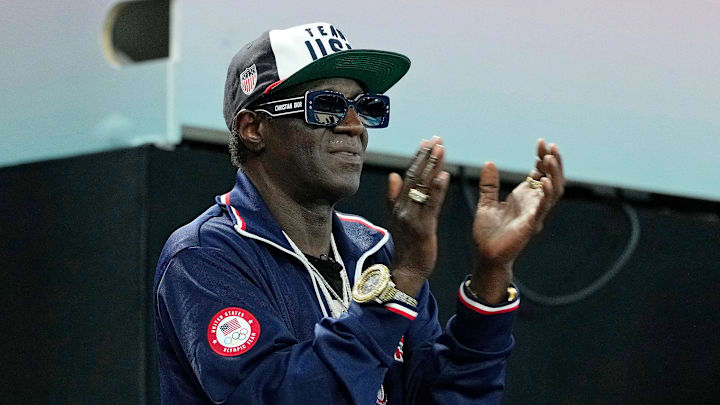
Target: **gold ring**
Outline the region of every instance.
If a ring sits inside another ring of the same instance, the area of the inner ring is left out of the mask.
[[[543,189],[543,185],[541,181],[535,180],[528,176],[525,181],[528,183],[531,188],[542,191]]]
[[[428,194],[422,192],[412,187],[409,191],[408,196],[410,199],[420,204],[425,204],[429,197]]]

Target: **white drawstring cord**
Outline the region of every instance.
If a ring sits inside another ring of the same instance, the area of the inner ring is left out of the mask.
[[[308,272],[310,276],[318,302],[321,308],[324,317],[328,316],[327,310],[320,296],[320,295],[315,275],[311,269],[312,267],[303,254],[286,233],[283,231],[284,235],[293,249],[297,256],[303,264]]]
[[[343,308],[339,311],[333,311],[333,317],[337,317],[343,312],[347,311],[349,307],[349,299],[350,293],[349,282],[341,256],[340,256],[333,236],[331,233],[331,246],[337,262],[342,265],[341,277],[343,281],[343,298],[339,297],[337,294],[319,272],[307,259],[304,254],[294,243],[287,234],[283,230],[283,233],[296,255],[301,261],[310,275],[318,302],[322,310],[324,317],[328,317],[328,312],[319,292],[321,288],[329,306],[333,298],[340,302]],[[318,287],[319,282],[323,282]]]
[[[308,270],[311,280],[312,281],[317,300],[320,306],[323,313],[323,317],[327,317],[328,313],[326,308],[320,296],[318,285],[316,278],[316,277],[310,269],[307,269],[307,265],[305,265],[307,270]]]

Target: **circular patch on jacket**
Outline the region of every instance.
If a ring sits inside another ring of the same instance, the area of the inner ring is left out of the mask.
[[[237,307],[229,307],[220,311],[214,315],[209,324],[207,333],[209,345],[214,352],[222,356],[230,357],[240,355],[251,349],[258,340],[260,332],[260,325],[256,318],[251,313],[244,309]]]

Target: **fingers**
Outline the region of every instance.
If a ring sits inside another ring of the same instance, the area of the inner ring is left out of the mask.
[[[543,138],[538,139],[537,150],[537,155],[535,159],[535,167],[528,175],[535,180],[541,180],[543,176],[551,179],[553,188],[552,192],[553,200],[557,200],[563,195],[564,191],[565,181],[562,163],[562,159],[557,145],[553,143],[547,144]]]
[[[434,137],[430,140],[423,140],[417,153],[406,172],[404,179],[395,173],[389,174],[388,201],[391,211],[396,214],[402,212],[411,216],[419,214],[421,210],[429,207],[442,206],[450,174],[441,175],[444,163],[444,148],[441,137]],[[424,201],[418,199],[417,196],[427,196]],[[410,198],[410,193],[414,188],[413,195],[416,199]]]
[[[535,215],[536,219],[535,232],[538,233],[542,230],[543,226],[544,220],[546,216],[554,205],[556,200],[554,197],[553,184],[552,180],[546,177],[541,178],[542,186],[542,195],[540,199],[539,205]]]
[[[534,180],[540,181],[543,186],[539,189],[535,189],[538,194],[539,199],[536,213],[535,214],[536,221],[535,230],[537,233],[541,230],[544,219],[560,197],[564,192],[564,186],[565,182],[562,167],[562,162],[557,144],[547,144],[544,139],[540,138],[537,143],[537,155],[535,159],[535,167],[530,171],[529,176]]]
[[[548,152],[547,146],[545,141],[543,138],[539,138],[537,142],[537,156],[542,159]]]
[[[449,186],[450,174],[445,171],[441,171],[437,176],[433,178],[430,189],[430,194],[432,201],[431,206],[436,216],[439,212],[446,195]]]
[[[550,154],[554,156],[558,163],[559,167],[561,171],[563,170],[562,161],[561,155],[560,154],[559,149],[556,144],[552,143],[551,143],[549,147],[550,147]]]
[[[553,144],[545,145],[542,139],[538,141],[538,153],[545,153],[542,158],[538,157],[536,161],[536,166],[531,172],[533,179],[539,179],[542,183],[542,195],[536,215],[537,221],[536,233],[542,229],[542,225],[546,216],[564,193],[565,179],[562,164],[562,159],[557,145]]]
[[[532,169],[528,175],[530,177],[534,180],[540,180],[543,175],[543,174],[537,167],[533,169]],[[536,163],[536,167],[538,164],[539,163]]]
[[[546,177],[550,179],[553,187],[549,195],[553,201],[557,201],[564,193],[565,182],[559,151],[556,145],[551,144],[549,151],[531,173],[537,175],[540,167],[542,171],[536,179],[541,179],[542,177]]]
[[[419,192],[427,196],[427,200],[423,202],[410,198],[406,202],[409,204],[425,207],[430,207],[442,204],[443,200],[433,193],[433,186],[435,181],[442,170],[444,163],[444,146],[437,142],[433,147],[430,154],[427,158],[421,174],[414,179],[414,183],[409,187],[403,187],[408,189],[407,192],[408,198],[411,191],[414,193]]]
[[[418,182],[415,187],[422,191],[427,191],[433,182],[442,170],[444,165],[444,152],[445,150],[443,145],[438,143],[434,146],[425,166],[421,175],[418,179]]]
[[[531,170],[530,176],[535,180],[540,180],[541,177],[547,173],[547,169],[544,164],[544,160],[545,156],[549,154],[550,150],[543,138],[539,138],[537,142],[537,153],[535,159],[535,169]]]
[[[394,172],[389,174],[388,181],[388,203],[391,210],[395,205],[403,185],[403,181],[400,175]]]
[[[493,162],[486,162],[483,168],[480,179],[480,187],[479,185],[480,193],[479,206],[492,206],[496,205],[498,201],[499,185],[499,174],[497,169]]]
[[[557,160],[554,155],[546,155],[543,164],[547,168],[548,172],[547,176],[552,180],[553,190],[553,197],[556,201],[564,192],[564,179],[562,171],[560,164]]]
[[[553,200],[554,200],[553,184],[552,180],[544,176],[541,181],[542,183],[543,198],[540,204],[540,209],[539,211],[543,213],[547,213],[554,204]]]
[[[442,165],[438,165],[438,161],[442,160],[444,152],[444,147],[441,145],[435,145],[431,153],[420,177],[418,182],[417,187],[427,188],[429,183],[436,177],[437,169]]]
[[[551,169],[551,173],[553,181],[553,185],[556,191],[556,198],[560,198],[564,193],[564,189],[566,182],[564,175],[564,171],[563,167],[562,158],[560,154],[559,149],[556,144],[550,144],[550,154],[553,158],[554,163]]]
[[[401,190],[401,196],[408,193],[410,189],[414,187],[420,181],[419,178],[422,173],[435,145],[440,141],[441,142],[440,138],[435,137],[431,140],[423,140],[417,153],[410,166],[406,172],[403,186]]]
[[[420,171],[424,165],[426,160],[432,149],[431,141],[423,140],[419,149],[416,155],[412,161],[410,166],[406,172],[406,179],[410,182],[414,181]]]
[[[535,168],[530,172],[529,176],[535,180],[540,180],[544,173],[545,173],[545,169],[543,165],[543,160],[544,156],[548,153],[548,149],[545,140],[540,137],[537,142],[535,162]]]
[[[416,188],[424,193],[428,191],[428,186],[437,174],[442,169],[444,158],[444,148],[442,145],[442,139],[438,137],[432,137],[434,139],[422,141],[420,149],[417,154],[406,173],[404,181],[398,198],[400,203],[403,204],[403,197],[407,195],[411,189]]]

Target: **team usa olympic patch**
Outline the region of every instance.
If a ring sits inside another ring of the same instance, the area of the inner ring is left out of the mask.
[[[256,318],[251,313],[244,309],[237,307],[229,307],[220,311],[214,315],[209,324],[207,333],[209,345],[214,352],[222,356],[229,357],[241,355],[251,349],[258,340],[260,333],[260,325]]]

